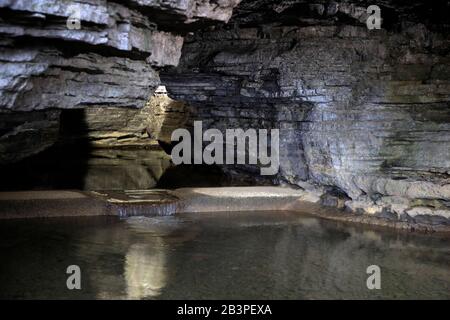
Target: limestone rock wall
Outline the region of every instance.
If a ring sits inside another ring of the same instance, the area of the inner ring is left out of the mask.
[[[101,107],[97,106],[82,109],[70,110],[63,110],[60,119],[61,130],[59,132],[60,139],[59,140],[60,144],[69,143],[75,144],[86,143],[95,148],[113,148],[117,147],[138,148],[147,148],[154,149],[153,147],[158,145],[158,141],[162,141],[168,144],[171,142],[171,134],[174,129],[184,127],[188,117],[188,110],[183,102],[171,100],[166,94],[154,94],[142,109],[113,107],[107,106]],[[83,125],[79,125],[82,121]]]
[[[167,142],[172,129],[194,120],[202,120],[205,128],[280,128],[280,173],[270,179],[270,183],[296,185],[317,194],[312,199],[394,219],[408,219],[450,223],[450,29],[448,1],[417,1],[381,0],[376,3],[382,10],[382,30],[368,30],[366,25],[368,1],[244,0],[97,0],[65,1],[61,0],[0,0],[0,163],[13,162],[42,151],[57,141],[61,133],[61,118],[73,117],[72,124],[98,144],[113,145],[141,141],[146,135]],[[251,176],[255,183],[260,183],[259,169],[251,166],[224,167],[234,176]],[[162,80],[174,100],[147,100]],[[68,26],[74,17],[80,19],[80,29],[74,29]],[[145,107],[139,111],[128,109]]]
[[[405,219],[432,212],[448,218],[450,198],[450,53],[449,23],[437,13],[434,18],[420,15],[431,11],[423,2],[415,8],[402,6],[394,1],[385,1],[383,30],[368,30],[365,24],[365,8],[358,4],[319,1],[315,4],[307,4],[303,1],[283,1],[284,6],[275,6],[273,1],[242,2],[227,26],[208,30],[186,39],[179,67],[161,76],[172,98],[190,102],[194,110],[194,119],[204,120],[204,126],[218,128],[280,128],[280,154],[281,166],[278,183],[285,182],[316,190],[331,190],[347,197],[347,207],[389,217]],[[448,6],[432,9],[448,12]],[[244,9],[255,10],[251,15]]]
[[[177,65],[180,58],[183,38],[189,28],[193,30],[201,25],[220,21],[225,22],[231,17],[232,9],[241,1],[237,0],[132,0],[124,1],[90,0],[69,1],[61,0],[0,0],[0,118],[27,118],[28,123],[42,121],[42,114],[36,110],[88,108],[97,107],[142,108],[160,82],[158,69]],[[17,132],[28,128],[21,123],[3,128],[0,143],[12,143],[11,136],[15,138],[22,137],[35,140],[23,140],[24,144],[37,146],[5,156],[1,156],[2,161],[15,161],[40,151],[57,138],[57,130],[47,130],[50,123],[58,122],[52,115],[45,120],[48,124],[33,126],[34,135]],[[26,116],[14,116],[13,112],[27,112]],[[48,138],[45,142],[38,140],[44,135]]]

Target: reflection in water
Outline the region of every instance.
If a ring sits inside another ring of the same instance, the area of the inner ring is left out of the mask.
[[[126,255],[125,275],[127,286],[127,296],[131,299],[138,299],[156,297],[160,294],[166,283],[167,279],[166,253],[163,245],[162,244],[162,238],[156,238],[154,244],[135,244],[131,245]]]
[[[167,257],[169,249],[195,237],[195,228],[193,229],[178,233],[186,222],[173,216],[163,216],[159,217],[132,217],[126,220],[130,228],[136,232],[145,235],[146,243],[135,243],[130,246],[126,254],[125,275],[127,290],[127,297],[133,299],[154,298],[160,295],[162,290],[166,285],[168,274]]]
[[[0,298],[65,298],[176,299],[238,299],[314,299],[318,298],[359,299],[371,299],[450,298],[450,251],[448,237],[429,235],[417,235],[350,225],[320,219],[298,213],[260,213],[220,213],[185,214],[178,217],[131,218],[126,220],[107,218],[82,218],[17,221],[0,221],[0,287]],[[80,265],[83,274],[81,291],[68,291],[65,286],[65,268],[71,264]],[[366,268],[373,263],[381,267],[381,290],[368,290]]]

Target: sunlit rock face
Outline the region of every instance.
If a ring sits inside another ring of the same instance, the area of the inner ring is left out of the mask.
[[[41,151],[58,138],[53,125],[56,120],[53,113],[43,120],[42,113],[34,113],[38,110],[103,107],[142,108],[160,82],[157,69],[178,64],[180,58],[184,35],[188,30],[194,30],[203,24],[226,21],[231,17],[232,9],[241,1],[237,0],[207,1],[191,0],[160,1],[156,0],[139,0],[122,1],[92,0],[72,1],[54,0],[32,0],[28,1],[0,0],[0,109],[1,117],[19,118],[9,112],[34,112],[27,115],[29,122],[34,123],[26,128],[20,123],[11,131],[1,130],[0,144],[5,148],[14,141],[37,146],[0,159],[2,163],[16,161]],[[33,129],[38,138],[34,139],[25,131]],[[43,136],[47,137],[45,144],[38,139]]]
[[[449,7],[446,2],[428,3],[424,1],[409,5],[398,1],[384,1],[379,3],[383,20],[382,30],[367,30],[366,23],[368,2],[284,1],[243,1],[235,11],[228,25],[209,29],[185,39],[180,66],[161,75],[171,97],[189,102],[193,107],[193,118],[204,120],[204,126],[218,128],[280,128],[280,169],[277,182],[303,186],[310,184],[332,190],[351,199],[346,203],[351,210],[383,215],[387,207],[393,212],[393,218],[407,218],[406,211],[420,202],[434,213],[441,209],[448,210],[450,198],[450,107]]]

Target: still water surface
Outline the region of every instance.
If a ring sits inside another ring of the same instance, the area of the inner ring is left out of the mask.
[[[19,299],[47,298],[88,299],[319,299],[369,299],[450,298],[450,242],[448,237],[412,234],[386,230],[378,230],[323,220],[309,215],[289,212],[254,212],[248,213],[184,214],[179,216],[146,218],[138,217],[122,220],[112,217],[59,218],[0,221],[0,298]],[[381,268],[381,290],[368,290],[366,286],[366,267],[374,264]],[[66,267],[77,264],[81,269],[81,290],[68,290],[66,286]]]

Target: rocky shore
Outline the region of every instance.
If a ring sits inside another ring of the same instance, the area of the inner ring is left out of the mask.
[[[173,190],[136,190],[120,192],[42,191],[6,192],[0,192],[0,219],[35,218],[44,218],[66,216],[87,216],[110,215],[124,218],[134,216],[156,216],[189,213],[215,212],[220,215],[229,212],[262,211],[291,211],[311,214],[327,219],[392,228],[400,230],[423,232],[450,232],[450,218],[442,218],[438,220],[426,211],[418,211],[407,219],[396,218],[383,212],[375,212],[368,214],[326,206],[325,199],[312,192],[306,192],[302,190],[278,187],[226,187],[224,188],[184,188]]]

